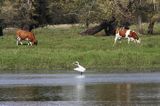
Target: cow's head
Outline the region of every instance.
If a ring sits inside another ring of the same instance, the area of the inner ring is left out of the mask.
[[[33,44],[36,45],[38,45],[38,40],[35,40]]]
[[[134,42],[140,44],[138,43],[142,43],[141,42],[140,38],[139,38],[137,33],[135,31],[131,31],[130,34],[130,36]]]
[[[141,39],[139,38],[140,39],[136,40],[136,43],[140,44],[141,43]]]

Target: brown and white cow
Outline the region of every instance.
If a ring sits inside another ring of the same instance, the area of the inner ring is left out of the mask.
[[[28,45],[32,45],[30,46],[35,45],[39,44],[38,43],[38,42],[35,37],[34,33],[24,30],[20,29],[16,31],[17,43],[17,45],[21,44],[22,45],[23,44],[22,41],[28,41]]]
[[[129,29],[121,28],[117,28],[116,31],[115,39],[114,40],[114,44],[116,44],[117,40],[122,40],[120,39],[124,38],[128,39],[128,45],[130,41],[134,41],[136,43],[140,43],[141,42],[139,36],[138,38],[138,34],[136,32]]]

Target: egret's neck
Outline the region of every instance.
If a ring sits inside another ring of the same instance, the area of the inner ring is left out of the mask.
[[[80,66],[79,62],[78,64],[77,62],[77,66]]]

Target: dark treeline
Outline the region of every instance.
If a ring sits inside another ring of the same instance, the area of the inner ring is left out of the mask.
[[[64,9],[63,4],[58,0],[45,0],[47,1],[41,0],[1,0],[0,5],[1,5],[0,10],[0,18],[3,19],[4,19],[5,24],[8,26],[20,26],[26,23],[38,25],[54,24],[71,23],[77,23],[78,21],[78,20],[76,16],[71,14],[69,15],[67,14],[66,16],[66,10]]]
[[[149,25],[149,33],[153,33],[153,29],[154,23],[160,19],[160,13],[159,15],[160,5],[160,0],[0,0],[0,18],[3,19],[6,26],[10,26],[17,27],[27,23],[28,24],[32,24],[37,26],[41,26],[49,24],[62,24],[71,23],[69,24],[76,23],[83,23],[87,26],[89,26],[91,22],[92,23],[99,23],[103,21],[101,20],[110,20],[113,15],[116,19],[117,23],[119,26],[124,24],[125,23],[133,24],[133,23],[138,25],[139,30],[140,32],[142,28],[140,23],[145,22],[151,23]]]

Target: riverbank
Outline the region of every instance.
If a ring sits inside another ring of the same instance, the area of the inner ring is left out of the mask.
[[[74,27],[68,28],[41,28],[34,30],[34,32],[38,40],[38,46],[34,46],[32,47],[25,45],[16,46],[15,32],[5,32],[4,37],[0,39],[0,73],[47,73],[66,72],[64,70],[68,70],[67,72],[71,72],[74,67],[72,63],[75,61],[79,61],[82,65],[86,67],[88,71],[99,72],[145,72],[160,71],[160,41],[160,34],[154,35],[141,35],[140,37],[143,42],[139,45],[133,43],[127,44],[127,40],[124,40],[120,43],[113,47],[113,43],[114,37],[112,36],[106,37],[108,36],[98,36],[101,34],[97,34],[97,36],[81,36],[77,33],[83,30],[78,27]]]

